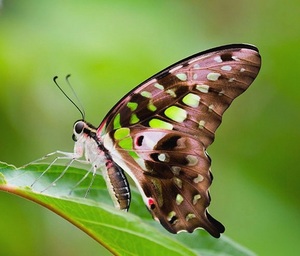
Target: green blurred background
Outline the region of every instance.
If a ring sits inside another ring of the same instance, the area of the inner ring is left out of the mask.
[[[1,1],[0,20],[0,160],[19,166],[56,150],[72,151],[73,145],[71,138],[73,122],[80,118],[80,114],[57,89],[52,81],[53,76],[58,75],[60,84],[67,87],[64,80],[65,75],[72,73],[71,81],[85,107],[87,120],[97,126],[106,113],[125,93],[144,80],[167,66],[191,54],[222,44],[246,42],[257,45],[262,56],[262,69],[257,79],[247,92],[237,99],[225,114],[223,123],[217,132],[215,143],[208,149],[213,161],[212,168],[215,179],[211,189],[212,201],[210,212],[227,227],[225,235],[260,255],[295,255],[299,252],[300,218],[299,189],[299,128],[300,90],[299,85],[300,49],[300,5],[298,0],[282,1],[267,0],[237,1],[137,1],[48,1],[29,0],[25,1]],[[0,192],[0,255],[103,255],[102,247],[81,231],[46,209],[12,195]]]

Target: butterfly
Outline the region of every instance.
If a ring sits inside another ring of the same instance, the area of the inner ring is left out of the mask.
[[[255,46],[243,44],[232,44],[218,47],[195,54],[176,63],[158,73],[137,86],[121,99],[108,113],[98,127],[94,126],[82,119],[75,122],[73,129],[73,138],[75,142],[74,153],[65,153],[68,158],[79,159],[84,155],[87,161],[92,165],[93,173],[101,169],[106,182],[109,193],[116,207],[127,212],[129,208],[131,199],[130,188],[125,172],[132,178],[142,196],[144,202],[155,220],[159,221],[165,229],[172,233],[177,233],[181,231],[193,232],[196,228],[203,228],[216,238],[225,231],[224,226],[210,215],[207,209],[211,201],[209,190],[213,177],[210,170],[211,160],[206,150],[213,141],[215,132],[221,122],[223,113],[235,98],[245,91],[257,76],[261,65],[261,60],[258,50]]]

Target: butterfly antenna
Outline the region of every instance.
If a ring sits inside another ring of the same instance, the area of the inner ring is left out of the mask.
[[[70,74],[66,76],[66,80],[71,90],[77,101],[79,105],[79,106],[70,98],[60,86],[57,82],[56,79],[57,81],[58,76],[55,76],[53,79],[54,82],[58,88],[63,94],[77,109],[80,113],[82,117],[83,121],[85,118],[85,112],[80,100],[79,99],[75,91],[71,85],[69,81],[69,77],[71,76]]]

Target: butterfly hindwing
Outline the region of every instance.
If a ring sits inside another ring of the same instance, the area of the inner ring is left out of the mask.
[[[116,138],[114,146],[118,152],[114,155],[116,160],[133,178],[137,182],[145,203],[152,214],[166,229],[173,233],[184,230],[191,232],[198,227],[203,227],[214,236],[217,237],[224,231],[224,227],[210,216],[206,209],[209,205],[210,201],[210,197],[208,189],[212,181],[212,176],[210,170],[210,159],[207,154],[203,145],[197,138],[178,131],[170,132],[165,130],[155,129],[146,129],[134,128],[125,136]]]

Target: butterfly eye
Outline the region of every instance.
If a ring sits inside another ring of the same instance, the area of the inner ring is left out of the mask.
[[[80,134],[82,133],[84,129],[85,123],[81,121],[79,121],[75,123],[74,128],[74,134]]]
[[[84,129],[85,125],[86,124],[82,121],[77,121],[74,125],[73,133],[72,138],[75,141],[77,141],[78,135],[81,135]]]

